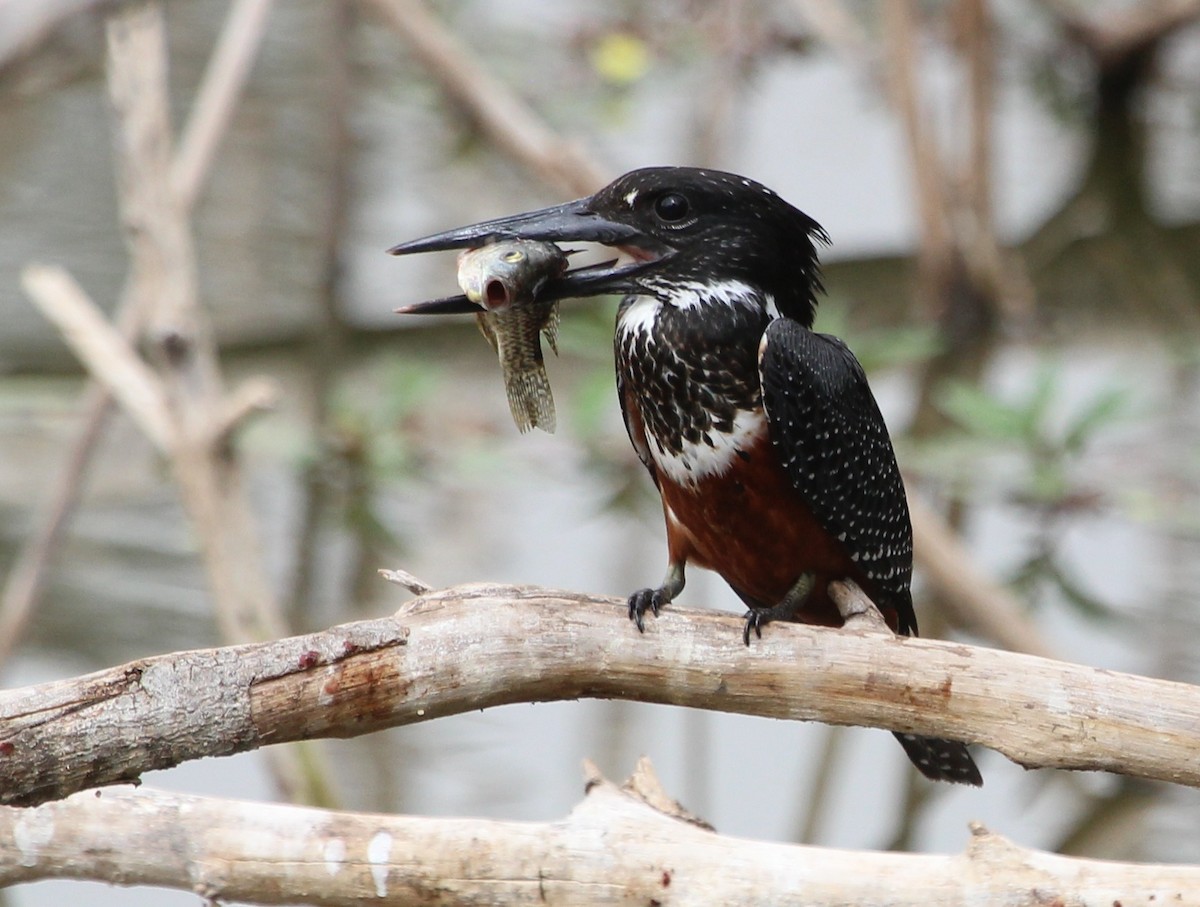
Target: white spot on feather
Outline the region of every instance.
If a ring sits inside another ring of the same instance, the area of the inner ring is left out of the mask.
[[[683,441],[682,450],[677,454],[652,447],[651,454],[657,466],[677,484],[692,485],[704,478],[721,475],[728,471],[738,457],[738,451],[747,449],[766,436],[767,430],[766,420],[761,410],[741,410],[735,417],[732,430],[727,433],[710,430],[698,442]]]
[[[624,196],[624,200],[628,206],[632,208],[639,193],[639,189],[633,189]]]
[[[392,837],[387,831],[379,831],[371,838],[367,850],[367,856],[375,886],[377,897],[383,898],[387,896],[387,882],[390,866],[390,854],[393,841]]]

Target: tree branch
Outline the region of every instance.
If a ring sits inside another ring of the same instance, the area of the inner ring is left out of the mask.
[[[414,53],[447,94],[468,111],[488,137],[509,155],[560,191],[572,197],[592,193],[608,181],[607,171],[593,160],[579,143],[565,140],[546,124],[536,112],[507,85],[490,74],[474,60],[480,56],[463,45],[420,0],[373,0],[372,4],[392,28],[406,40]]]
[[[507,703],[596,698],[639,700],[769,717],[877,727],[983,743],[1026,767],[1093,768],[1200,787],[1200,690],[1193,686],[958,644],[776,623],[748,648],[741,643],[741,617],[669,608],[640,637],[624,618],[624,600],[532,587],[471,584],[418,597],[394,617],[343,625],[318,633],[263,643],[158,656],[77,678],[0,693],[0,803],[29,806],[92,786],[135,780],[144,771],[297,739],[349,736]]]
[[[134,287],[147,300],[158,378],[170,421],[169,455],[184,505],[199,536],[219,625],[225,641],[272,638],[285,632],[282,617],[261,564],[256,523],[242,495],[240,471],[226,449],[219,449],[231,404],[225,396],[212,328],[198,302],[195,257],[187,207],[172,183],[171,137],[167,96],[167,52],[163,15],[157,4],[131,4],[108,21],[108,81],[114,114],[118,200],[131,259]]]
[[[160,381],[117,329],[111,325],[95,303],[67,271],[57,266],[29,265],[22,271],[22,284],[29,297],[48,321],[58,328],[64,340],[89,371],[123,407],[126,412],[161,453],[169,454],[173,430],[167,403]]]
[[[4,661],[22,632],[41,592],[52,557],[72,516],[92,456],[104,432],[112,400],[105,386],[90,380],[82,400],[79,432],[71,443],[60,473],[33,519],[35,529],[23,544],[0,593],[0,662]],[[265,17],[272,0],[236,0],[230,9],[222,34],[207,66],[171,170],[172,187],[189,211],[197,198],[246,81],[265,30]],[[117,331],[130,344],[140,335],[146,314],[139,289],[130,274],[121,293],[114,319]],[[81,0],[79,7],[94,6]]]
[[[186,210],[191,211],[222,139],[226,133],[264,37],[273,0],[235,0],[231,4],[220,35],[196,93],[190,116],[182,132],[175,158],[171,163],[171,186]]]
[[[1123,902],[1188,905],[1200,884],[1200,868],[1084,860],[1027,850],[976,825],[962,855],[913,855],[794,846],[722,836],[687,815],[661,789],[645,759],[622,789],[604,779],[589,765],[585,799],[563,820],[545,823],[368,815],[213,799],[155,791],[108,790],[101,796],[81,795],[33,810],[0,809],[0,836],[17,844],[0,850],[0,886],[56,877],[177,887],[214,900],[354,907],[365,902],[434,905],[511,905],[722,904],[818,907],[851,903],[864,907],[911,907],[953,903],[1110,905]]]

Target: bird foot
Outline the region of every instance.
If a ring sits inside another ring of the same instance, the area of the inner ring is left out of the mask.
[[[648,609],[657,617],[661,609],[672,601],[685,587],[685,573],[684,562],[671,562],[662,585],[656,589],[646,588],[638,590],[628,597],[628,616],[635,623],[639,632],[645,633],[644,614]]]
[[[801,575],[785,597],[777,604],[769,608],[752,608],[746,612],[743,633],[744,644],[748,647],[750,643],[750,633],[752,629],[758,639],[762,636],[761,628],[771,622],[778,620],[794,620],[806,602],[815,582],[815,576],[809,572]]]
[[[662,607],[669,603],[670,598],[664,594],[664,589],[643,588],[632,593],[628,599],[628,616],[635,624],[639,632],[645,633],[644,615],[648,609],[656,618]]]

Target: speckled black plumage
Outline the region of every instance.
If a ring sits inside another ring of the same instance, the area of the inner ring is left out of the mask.
[[[657,445],[660,453],[682,454],[684,442],[712,444],[712,432],[729,433],[738,412],[760,407],[756,339],[762,332],[767,320],[760,308],[747,305],[724,305],[700,312],[660,305],[653,331],[616,331],[615,344],[619,398],[624,406],[627,390],[635,395],[647,438]],[[636,300],[633,296],[623,301],[617,321]]]
[[[904,486],[885,424],[859,361],[839,338],[815,332],[791,319],[779,318],[766,327],[760,362],[762,393],[773,446],[793,486],[803,495],[818,520],[845,546],[870,583],[869,593],[878,606],[896,611],[900,634],[917,635],[917,625],[911,598],[912,530]],[[983,779],[966,746],[959,742],[896,732],[895,736],[912,762],[927,777],[979,786]]]
[[[912,532],[905,491],[886,426],[859,362],[839,338],[811,331],[795,321],[780,318],[767,327],[760,365],[763,397],[773,446],[794,487],[803,495],[818,519],[845,547],[875,588],[867,590],[880,606],[894,608],[899,616],[899,632],[914,635],[917,629],[911,598]]]

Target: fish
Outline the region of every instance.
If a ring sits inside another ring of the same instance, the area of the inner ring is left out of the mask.
[[[484,246],[463,251],[458,258],[457,274],[458,282],[467,299],[486,310],[476,316],[479,328],[498,356],[512,418],[519,431],[525,433],[535,427],[552,434],[556,427],[555,406],[546,370],[540,338],[544,337],[557,356],[558,302],[537,302],[537,295],[547,281],[564,273],[567,268],[567,253],[552,243],[524,240],[502,240]]]

